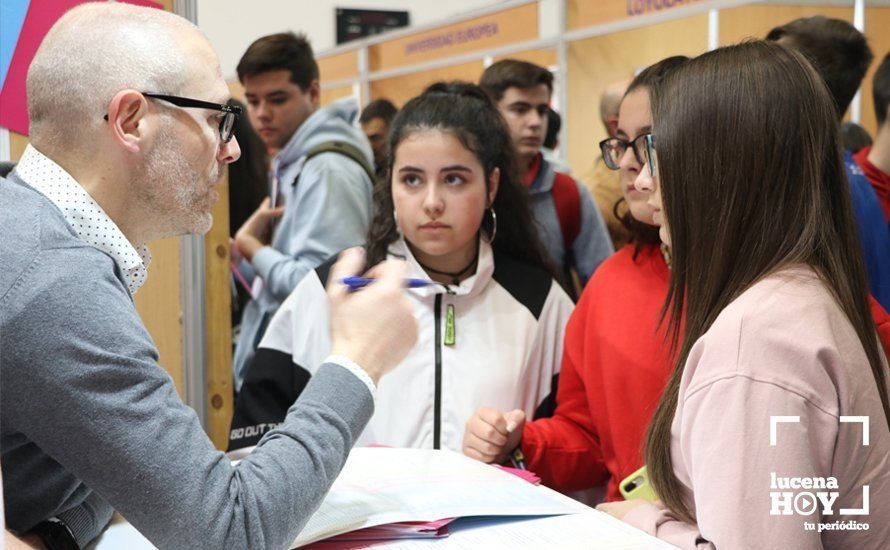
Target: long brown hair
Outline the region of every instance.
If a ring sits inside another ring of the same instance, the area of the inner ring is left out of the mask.
[[[760,279],[792,263],[811,265],[856,330],[869,362],[885,412],[890,420],[885,374],[868,304],[866,278],[851,206],[850,191],[845,172],[833,102],[822,79],[801,55],[772,42],[754,41],[715,50],[695,58],[671,74],[652,98],[658,173],[671,240],[672,266],[669,292],[664,311],[670,313],[670,332],[674,346],[680,341],[677,363],[647,432],[646,463],[655,488],[664,503],[683,520],[694,521],[673,471],[670,452],[671,426],[677,405],[680,381],[690,349],[731,302]],[[679,326],[686,315],[682,336]]]

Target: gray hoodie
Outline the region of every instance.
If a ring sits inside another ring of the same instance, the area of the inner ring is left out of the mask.
[[[259,297],[249,302],[243,314],[240,337],[233,361],[234,385],[239,390],[249,362],[269,320],[279,306],[307,273],[343,249],[364,243],[371,219],[373,183],[358,163],[338,153],[322,153],[306,161],[306,153],[325,142],[341,141],[358,148],[373,167],[373,155],[366,138],[353,124],[358,114],[358,102],[350,97],[335,102],[317,111],[304,122],[281,151],[272,160],[271,178],[277,178],[286,211],[277,223],[271,246],[263,247],[252,259],[252,268],[263,284]]]

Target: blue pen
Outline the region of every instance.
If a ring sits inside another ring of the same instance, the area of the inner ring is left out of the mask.
[[[372,278],[358,277],[349,277],[341,279],[342,283],[348,286],[351,291],[359,290],[372,283],[377,279]],[[405,279],[406,288],[418,288],[436,284],[434,281],[425,279],[409,278]]]

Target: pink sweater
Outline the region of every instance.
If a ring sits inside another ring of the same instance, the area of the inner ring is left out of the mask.
[[[849,321],[810,268],[790,268],[758,282],[725,309],[691,351],[682,377],[671,439],[672,463],[698,524],[681,523],[660,505],[647,503],[626,514],[625,521],[682,548],[890,548],[890,432],[864,351]],[[868,417],[868,446],[863,445],[863,423],[846,421],[848,416]],[[800,417],[775,424],[775,446],[771,445],[771,416]],[[805,493],[818,493],[831,503],[829,514],[817,497]],[[863,496],[868,491],[868,515],[851,512],[865,507]],[[869,530],[850,530],[863,524],[868,524]]]

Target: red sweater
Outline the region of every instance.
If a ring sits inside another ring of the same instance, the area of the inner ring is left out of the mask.
[[[643,465],[642,449],[646,430],[662,393],[671,369],[665,349],[664,328],[657,325],[668,289],[669,271],[657,245],[644,246],[634,261],[632,245],[627,245],[600,265],[587,285],[567,325],[562,365],[557,394],[557,408],[553,417],[531,422],[524,429],[521,447],[530,469],[538,474],[546,485],[561,491],[571,491],[589,488],[608,480],[608,500],[621,499],[617,483]]]
[[[658,322],[668,289],[669,271],[657,245],[644,246],[634,261],[632,244],[626,246],[600,265],[587,285],[567,325],[563,358],[557,393],[557,408],[553,417],[530,422],[525,427],[521,444],[528,468],[539,475],[545,485],[564,492],[585,489],[607,482],[607,500],[621,500],[618,483],[644,465],[643,449],[646,430],[664,389],[672,367],[666,351],[664,326],[659,327]],[[870,297],[871,310],[884,352],[890,357],[890,316]]]

